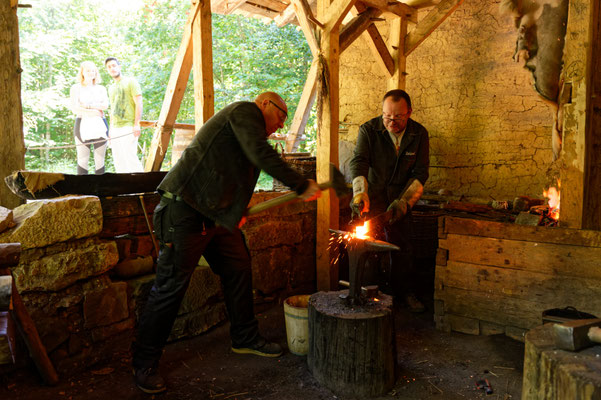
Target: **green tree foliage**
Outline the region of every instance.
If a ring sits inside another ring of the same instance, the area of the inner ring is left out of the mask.
[[[179,47],[190,3],[179,0],[142,0],[123,2],[116,0],[56,0],[50,1],[32,1],[33,8],[19,10],[23,103],[26,142],[28,146],[60,146],[73,144],[72,128],[74,117],[69,109],[69,90],[75,79],[80,63],[87,60],[93,61],[101,71],[103,85],[108,86],[112,80],[104,68],[104,58],[114,56],[121,60],[123,74],[136,77],[141,84],[144,100],[143,120],[158,120],[170,73]],[[216,111],[233,101],[250,100],[263,91],[272,90],[282,94],[289,106],[289,115],[293,116],[301,94],[311,60],[311,54],[302,33],[290,25],[283,28],[235,15],[226,16],[213,14],[213,42],[215,105]],[[29,150],[26,155],[26,167],[30,169],[74,173],[76,169],[75,149]],[[192,81],[191,77],[177,118],[178,122],[194,123],[194,102]],[[153,132],[149,129],[144,132],[140,145],[148,150]],[[110,150],[106,170],[113,171]],[[170,168],[167,158],[162,168]]]

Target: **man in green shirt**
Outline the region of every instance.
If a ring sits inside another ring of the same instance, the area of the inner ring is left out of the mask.
[[[115,169],[117,173],[143,172],[143,167],[137,155],[137,146],[139,137],[141,133],[140,122],[143,106],[141,88],[135,78],[125,77],[121,74],[121,67],[119,61],[114,57],[110,57],[105,60],[107,71],[114,81],[108,90],[110,105],[110,126],[109,135]]]

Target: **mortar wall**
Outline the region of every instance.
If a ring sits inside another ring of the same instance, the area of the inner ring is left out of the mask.
[[[542,101],[533,88],[531,74],[512,59],[517,33],[511,17],[500,15],[498,11],[499,0],[465,0],[463,4],[428,37],[407,59],[407,90],[413,101],[413,119],[423,124],[430,133],[430,177],[425,189],[429,192],[445,188],[474,199],[510,199],[518,195],[540,196],[552,169],[551,128],[553,119],[550,107]],[[349,157],[355,142],[359,124],[381,113],[380,98],[386,91],[387,80],[362,37],[341,56],[341,83],[340,98],[342,123],[348,124],[348,132],[341,132],[341,165]],[[388,31],[386,22],[377,24],[384,36]],[[428,9],[421,9],[419,15],[420,20],[427,14]]]

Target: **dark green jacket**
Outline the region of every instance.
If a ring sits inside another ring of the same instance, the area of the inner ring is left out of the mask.
[[[400,196],[409,180],[418,179],[423,185],[427,181],[429,164],[429,140],[427,130],[420,124],[409,118],[405,133],[401,141],[399,153],[395,154],[394,145],[383,123],[381,115],[363,124],[360,128],[353,158],[349,161],[352,177],[363,176],[368,179],[368,193],[371,205],[372,215],[386,211],[389,204]]]
[[[232,229],[238,224],[252,196],[261,169],[300,193],[306,188],[307,182],[301,175],[289,167],[267,141],[264,118],[258,106],[252,102],[236,102],[227,106],[212,117],[201,127],[174,167],[170,170],[158,187],[159,192],[169,192],[181,196],[188,204],[207,217],[213,220],[219,225]]]

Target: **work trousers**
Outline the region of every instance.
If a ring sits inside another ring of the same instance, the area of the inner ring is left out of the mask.
[[[139,138],[133,135],[133,126],[127,126],[125,127],[111,127],[109,132],[110,142],[110,146],[112,150],[114,167],[117,173],[132,173],[143,172],[144,170],[141,162],[137,155],[138,141]]]
[[[204,256],[214,273],[220,275],[230,324],[230,334],[233,346],[242,347],[254,342],[259,336],[258,325],[253,308],[252,281],[250,255],[242,232],[238,228],[231,231],[219,226],[182,201],[162,197],[153,217],[155,233],[160,243],[160,253],[158,259],[155,281],[149,295],[148,301],[139,321],[136,339],[132,346],[133,354],[133,367],[138,368],[156,367],[158,363],[194,270],[197,266],[201,256]]]
[[[415,280],[415,273],[413,247],[411,241],[413,235],[412,220],[410,211],[406,216],[399,221],[391,225],[387,225],[375,235],[376,239],[383,240],[399,247],[399,251],[391,251],[387,253],[375,253],[375,258],[379,264],[381,276],[385,280],[380,282],[384,291],[394,294],[396,297],[403,298],[409,294],[414,294]]]

